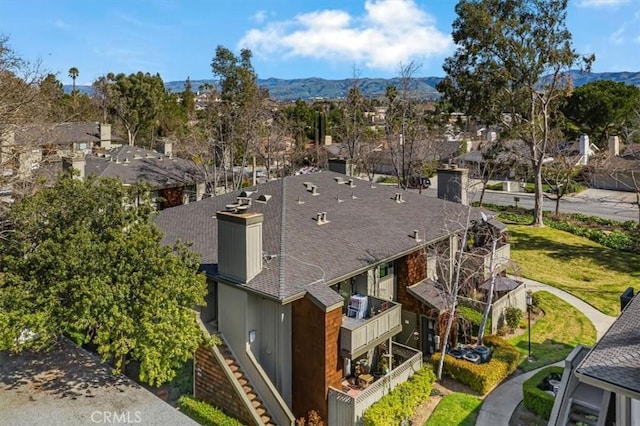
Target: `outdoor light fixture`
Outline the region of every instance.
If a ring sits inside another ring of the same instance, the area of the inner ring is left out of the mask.
[[[532,297],[529,293],[526,297],[526,301],[528,314],[528,360],[530,363],[533,359],[531,355],[531,313],[532,301]]]
[[[255,341],[256,337],[256,331],[254,330],[250,330],[249,333],[249,343],[253,343]]]

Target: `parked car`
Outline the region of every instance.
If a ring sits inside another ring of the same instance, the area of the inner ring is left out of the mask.
[[[408,188],[417,189],[426,189],[430,187],[431,186],[431,182],[429,178],[425,176],[414,176],[409,178],[408,184]]]

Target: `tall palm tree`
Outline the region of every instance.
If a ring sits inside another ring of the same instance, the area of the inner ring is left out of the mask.
[[[72,94],[73,93],[75,93],[76,88],[75,83],[76,85],[76,78],[77,78],[79,74],[79,70],[75,67],[71,67],[68,72],[69,77],[72,78],[73,82]]]

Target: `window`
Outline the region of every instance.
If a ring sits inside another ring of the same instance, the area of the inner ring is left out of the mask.
[[[379,267],[379,278],[383,278],[389,275],[393,272],[393,265],[392,261],[387,263],[381,264]]]

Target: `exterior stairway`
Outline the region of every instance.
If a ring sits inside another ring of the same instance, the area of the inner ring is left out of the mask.
[[[573,401],[570,408],[569,414],[568,425],[572,426],[577,425],[581,425],[596,426],[598,422],[599,413],[598,411],[577,402]]]
[[[253,410],[258,414],[264,425],[276,426],[263,403],[258,396],[253,387],[242,371],[234,356],[225,343],[221,343],[217,347],[234,376],[244,391],[247,397],[251,402]]]

